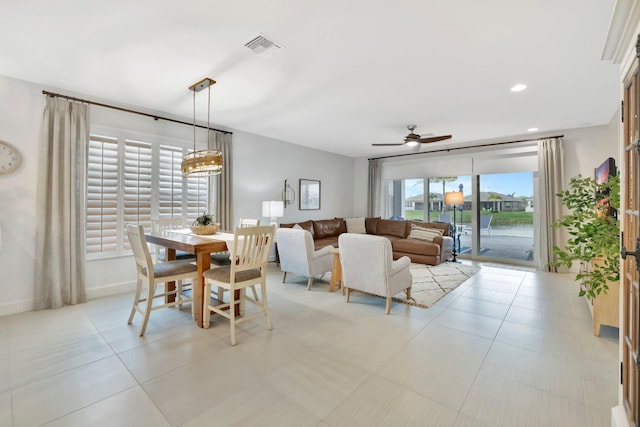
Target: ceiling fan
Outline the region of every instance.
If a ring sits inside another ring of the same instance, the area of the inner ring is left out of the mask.
[[[421,143],[430,143],[444,140],[452,138],[452,135],[435,136],[431,136],[421,137],[420,135],[413,133],[417,126],[415,125],[408,125],[407,127],[410,132],[404,139],[404,143],[375,143],[371,145],[376,146],[395,146],[406,145],[410,147],[415,147]]]

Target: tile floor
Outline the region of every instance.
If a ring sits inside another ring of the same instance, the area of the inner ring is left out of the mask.
[[[355,295],[347,305],[339,292],[327,293],[327,283],[317,284],[307,293],[305,280],[292,277],[283,285],[278,267],[269,265],[269,295],[274,329],[268,332],[261,318],[239,326],[237,347],[229,345],[228,323],[221,319],[206,330],[195,328],[188,308],[154,311],[145,338],[138,338],[139,316],[130,327],[126,322],[133,294],[116,295],[53,311],[30,312],[0,318],[0,426],[165,426],[400,426],[562,426],[610,426],[610,408],[617,403],[617,329],[604,327],[600,339],[591,334],[590,314],[583,300],[577,297],[572,277],[502,267],[484,264],[483,269],[428,310],[394,303],[390,316],[385,316],[383,299]]]

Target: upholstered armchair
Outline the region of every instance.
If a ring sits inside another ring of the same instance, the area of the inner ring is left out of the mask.
[[[348,303],[351,290],[361,291],[386,298],[386,314],[390,313],[392,297],[404,290],[409,300],[412,281],[412,277],[409,269],[411,262],[410,257],[404,256],[397,260],[393,260],[391,243],[388,238],[372,235],[344,233],[339,236],[339,250],[342,267],[342,280]]]
[[[331,271],[333,259],[332,250],[331,246],[324,247],[316,251],[314,248],[314,242],[311,233],[307,230],[291,228],[278,228],[276,231],[276,241],[279,257],[281,269],[284,273],[283,278],[283,284],[286,280],[287,273],[291,273],[298,276],[308,278],[307,290],[310,290],[315,276],[322,275],[327,272]]]

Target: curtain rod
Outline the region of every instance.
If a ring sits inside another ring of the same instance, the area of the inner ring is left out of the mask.
[[[54,97],[58,97],[70,100],[89,104],[121,111],[140,115],[152,118],[155,120],[162,120],[190,126],[194,126],[194,123],[191,123],[174,119],[125,108],[116,106],[83,99],[61,94],[50,92],[43,89],[42,94]],[[233,132],[223,130],[209,127],[208,129],[220,132],[226,134],[233,134]],[[195,127],[206,129],[208,128],[206,126],[195,124]]]
[[[440,152],[445,152],[458,150],[465,149],[470,149],[480,147],[485,147],[508,144],[523,142],[537,141],[542,139],[549,138],[561,138],[565,135],[556,135],[554,136],[547,136],[543,137],[526,139],[510,141],[491,143],[461,147],[456,147],[436,150],[425,152],[421,152],[401,154],[385,156],[369,158],[368,160],[374,160],[390,158],[398,157],[409,156],[420,154],[426,154]]]

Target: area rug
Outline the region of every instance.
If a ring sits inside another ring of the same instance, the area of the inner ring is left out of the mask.
[[[410,270],[413,278],[413,282],[411,292],[411,299],[407,300],[404,292],[400,293],[393,297],[395,301],[423,308],[428,308],[480,270],[480,267],[450,262],[446,262],[435,266],[431,266],[423,264],[411,263]]]

